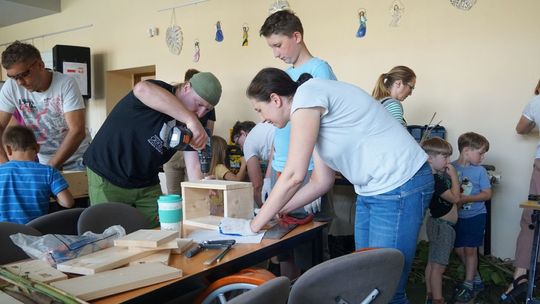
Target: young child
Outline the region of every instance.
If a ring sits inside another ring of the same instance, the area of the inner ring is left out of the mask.
[[[55,195],[59,204],[64,207],[69,208],[75,204],[72,195],[68,189],[68,184],[58,170],[50,166],[41,164],[35,161],[39,148],[34,135],[30,129],[24,126],[12,126],[7,128],[2,137],[3,145],[9,161],[0,165],[0,221],[6,221],[24,224],[48,212],[50,195]]]
[[[455,251],[465,265],[465,281],[456,291],[455,297],[458,302],[468,302],[473,298],[475,293],[484,289],[484,286],[480,276],[477,272],[478,259],[477,255],[478,247],[482,245],[486,221],[486,210],[484,202],[490,199],[492,194],[489,179],[486,170],[480,165],[484,158],[485,153],[489,150],[489,141],[483,136],[473,132],[469,132],[461,135],[458,139],[458,147],[460,154],[459,158],[452,163],[455,167],[461,184],[462,194],[460,202],[462,205],[458,213],[459,217],[456,227],[456,232]]]
[[[216,179],[220,180],[243,181],[245,177],[247,168],[246,163],[243,157],[241,159],[241,165],[239,170],[237,174],[235,174],[228,169],[226,165],[227,145],[226,141],[222,137],[213,135],[211,138],[212,152],[212,158],[210,170],[210,174],[216,177]]]
[[[442,293],[442,276],[448,264],[450,255],[454,245],[455,237],[454,226],[458,219],[457,203],[459,203],[461,197],[459,180],[454,166],[450,163],[449,158],[452,153],[452,147],[446,140],[436,137],[423,141],[422,147],[429,157],[428,161],[431,167],[435,180],[434,191],[430,205],[430,215],[427,220],[427,234],[429,242],[429,250],[428,263],[425,270],[426,282],[427,303],[440,304],[444,304],[444,299]]]

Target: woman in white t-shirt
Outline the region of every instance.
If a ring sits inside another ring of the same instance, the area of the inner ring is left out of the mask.
[[[424,214],[433,193],[433,179],[430,167],[426,162],[427,156],[413,138],[384,108],[367,93],[354,85],[332,80],[311,79],[309,74],[302,75],[297,84],[282,70],[271,68],[260,70],[246,90],[254,108],[264,119],[281,129],[291,120],[291,132],[289,154],[285,168],[258,215],[250,223],[227,219],[221,225],[222,231],[249,234],[258,231],[277,214],[284,214],[309,203],[326,192],[333,186],[335,171],[341,172],[354,186],[357,194],[356,209],[355,240],[357,249],[368,247],[387,247],[400,249],[405,257],[405,265],[400,282],[392,303],[407,303],[405,292],[407,277],[414,256],[417,238]],[[309,183],[301,186],[308,168],[309,159],[313,155],[314,167]],[[233,226],[238,229],[233,231],[226,230]]]
[[[524,208],[520,222],[521,229],[516,242],[515,260],[513,264],[515,268],[513,275],[513,281],[507,291],[501,295],[501,300],[506,303],[510,303],[517,299],[524,296],[527,290],[528,277],[527,272],[530,267],[530,263],[533,238],[533,231],[529,227],[533,225],[531,216],[533,210],[529,208]],[[540,79],[534,91],[535,96],[525,107],[519,120],[516,126],[516,133],[525,135],[531,132],[540,121]],[[540,142],[537,147],[530,184],[529,194],[536,195],[540,195]]]

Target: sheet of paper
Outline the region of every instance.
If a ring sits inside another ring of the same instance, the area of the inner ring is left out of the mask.
[[[264,235],[265,230],[256,235],[252,236],[238,236],[226,235],[220,234],[218,230],[199,229],[190,233],[187,238],[193,239],[193,242],[197,242],[200,243],[207,240],[219,240],[234,239],[238,243],[245,243],[243,244],[252,243],[260,243]]]

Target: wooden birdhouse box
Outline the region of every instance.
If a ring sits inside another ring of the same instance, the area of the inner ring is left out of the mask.
[[[250,219],[253,217],[254,202],[253,199],[253,188],[251,183],[220,180],[201,180],[203,181],[181,182],[182,192],[182,198],[183,224],[209,229],[217,229],[222,218],[226,217]]]

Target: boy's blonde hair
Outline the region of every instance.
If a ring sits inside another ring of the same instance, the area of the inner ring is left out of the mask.
[[[484,153],[488,151],[490,145],[488,140],[483,136],[477,133],[473,132],[469,132],[462,134],[458,139],[458,148],[460,153],[462,152],[464,148],[480,149],[483,148],[485,149]]]
[[[37,142],[34,134],[32,130],[25,126],[15,125],[17,126],[11,126],[6,129],[2,137],[3,144],[11,146],[12,150],[17,151],[22,151],[33,150],[37,152],[39,146]]]
[[[428,155],[432,156],[436,156],[440,154],[444,156],[449,156],[452,154],[453,150],[451,144],[445,140],[441,138],[437,137],[433,137],[422,142],[421,146]]]

